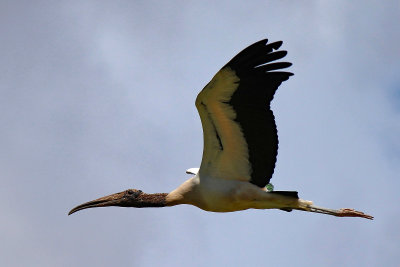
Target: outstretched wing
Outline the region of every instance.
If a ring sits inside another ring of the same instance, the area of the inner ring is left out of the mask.
[[[219,179],[230,179],[248,181],[260,187],[267,185],[273,174],[278,150],[278,137],[273,113],[270,108],[270,103],[279,85],[294,74],[278,70],[291,66],[291,63],[285,62],[270,63],[276,60],[283,58],[288,52],[277,49],[282,45],[281,41],[268,44],[268,40],[261,40],[243,50],[223,67],[197,96],[196,105],[202,122],[204,138],[204,147],[202,161],[200,169],[200,177],[207,177]]]

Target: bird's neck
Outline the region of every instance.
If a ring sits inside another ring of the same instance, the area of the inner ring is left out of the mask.
[[[140,205],[136,207],[142,208],[140,207],[165,207],[167,203],[166,202],[166,196],[169,194],[165,193],[156,193],[152,194],[142,193],[138,198],[139,201],[137,203]]]

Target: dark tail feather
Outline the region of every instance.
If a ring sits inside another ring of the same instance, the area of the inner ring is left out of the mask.
[[[296,199],[300,198],[298,196],[298,192],[296,191],[271,191],[273,192],[269,192],[269,193],[281,195],[291,197],[298,198]]]
[[[271,191],[273,192],[268,192],[270,193],[277,194],[285,196],[297,198],[298,200],[299,196],[298,198],[298,192],[296,191]],[[293,210],[290,208],[283,208],[279,209],[287,212],[291,212]]]
[[[290,208],[282,208],[279,210],[287,211],[285,212],[290,212],[293,210]]]

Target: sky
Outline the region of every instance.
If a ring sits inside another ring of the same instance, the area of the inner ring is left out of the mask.
[[[400,157],[400,5],[397,1],[88,1],[2,1],[0,5],[0,211],[0,266],[349,266],[397,266],[400,249],[399,165]],[[277,123],[280,143],[277,165],[272,180],[276,190],[297,190],[301,198],[314,201],[316,205],[332,208],[354,208],[375,216],[374,221],[357,218],[342,218],[296,211],[290,213],[277,210],[252,210],[230,213],[211,213],[186,205],[159,209],[109,208],[91,209],[67,216],[67,212],[77,204],[133,187],[148,192],[169,192],[189,178],[185,169],[200,166],[202,151],[202,129],[194,103],[198,93],[224,64],[245,47],[264,38],[284,42],[282,48],[288,51],[286,59],[294,64],[289,70],[295,74],[278,89],[272,104]]]

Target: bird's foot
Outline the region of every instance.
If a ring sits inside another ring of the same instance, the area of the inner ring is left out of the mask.
[[[372,220],[374,219],[374,217],[370,215],[364,213],[360,211],[355,211],[357,210],[347,208],[343,208],[337,211],[339,212],[334,216],[343,217],[360,217]]]
[[[357,211],[353,209],[344,208],[338,210],[325,208],[312,205],[311,205],[304,209],[306,211],[319,213],[326,214],[339,217],[359,217],[368,219],[373,220],[374,217],[370,215],[364,213],[360,211]]]

